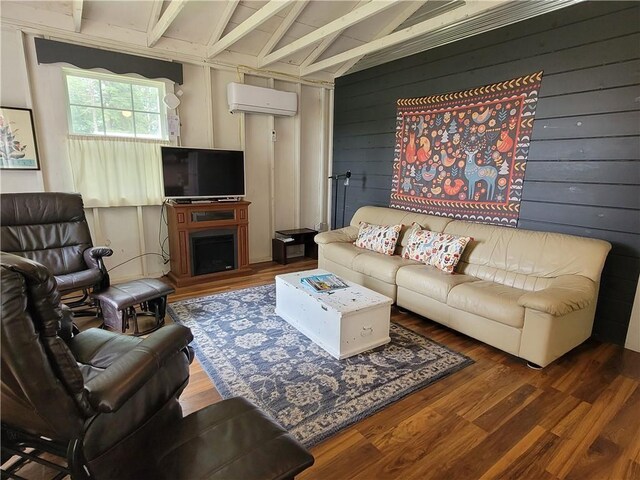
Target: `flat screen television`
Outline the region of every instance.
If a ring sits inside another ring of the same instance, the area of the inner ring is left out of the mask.
[[[161,149],[165,197],[175,199],[208,198],[245,197],[245,184],[244,155],[243,151],[176,147],[163,147]]]

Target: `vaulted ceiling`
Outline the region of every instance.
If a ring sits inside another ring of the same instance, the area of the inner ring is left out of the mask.
[[[241,67],[247,70],[268,70],[309,80],[332,82],[335,77],[367,68],[574,4],[581,0],[431,0],[423,1],[391,0],[214,0],[96,0],[44,1],[0,0],[0,17],[3,23],[19,27],[26,32],[43,35],[49,38],[154,57],[195,63]]]

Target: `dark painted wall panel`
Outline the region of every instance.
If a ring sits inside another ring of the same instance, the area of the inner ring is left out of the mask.
[[[545,119],[536,119],[532,136],[538,140],[568,138],[587,138],[617,136],[630,136],[638,134],[638,125],[640,125],[640,110],[631,112],[611,113],[585,116]]]
[[[597,160],[565,162],[561,161],[535,161],[530,157],[526,167],[526,177],[528,181],[580,182],[585,183],[603,183],[627,185],[640,185],[640,167],[637,162],[624,160],[602,161]]]
[[[340,183],[338,194],[338,226],[341,222],[343,203],[346,224],[361,205],[388,205],[395,138],[396,99],[432,95],[473,88],[541,70],[544,72],[524,185],[519,228],[551,231],[603,239],[612,243],[613,249],[605,266],[594,334],[608,340],[623,344],[640,268],[640,5],[633,2],[585,2],[559,11],[337,79],[334,109],[334,172],[352,171],[353,176],[344,202],[344,187]]]
[[[542,23],[535,19],[527,23],[527,30],[520,30],[511,26],[431,51],[427,54],[419,54],[345,77],[340,82],[345,87],[344,94],[351,95],[377,91],[373,84],[384,89],[413,82],[422,74],[422,79],[432,79],[479,68],[494,67],[507,64],[513,65],[526,58],[550,54],[557,58],[547,60],[544,68],[553,68],[567,58],[572,62],[560,67],[559,71],[575,69],[577,65],[598,65],[575,49],[591,48],[592,44],[597,43],[596,48],[601,49],[610,46],[604,41],[638,33],[635,24],[637,19],[629,2],[625,8],[610,12],[610,8],[593,2],[581,8],[593,10],[584,17],[566,18],[556,25],[550,20],[551,16],[566,15],[562,12],[547,15],[547,19]],[[604,58],[620,61],[624,49],[609,52]],[[395,77],[398,71],[403,71],[403,78],[399,80]],[[608,22],[616,27],[611,29],[603,28]],[[611,13],[603,15],[605,9]],[[349,77],[355,77],[352,82]]]
[[[556,208],[557,204],[544,202],[530,202],[522,201],[521,207],[520,220],[545,218],[548,222],[569,224],[575,226],[605,230],[612,230],[634,234],[640,230],[640,217],[635,211],[616,208],[573,205],[563,205],[560,209]]]
[[[629,137],[605,138],[588,138],[576,140],[556,140],[550,139],[543,141],[532,138],[529,154],[529,161],[544,160],[554,160],[567,162],[585,160],[630,160],[636,162],[640,157],[640,142],[637,136]]]
[[[526,187],[523,188],[522,202],[531,201],[544,201],[562,204],[618,207],[637,210],[628,214],[638,214],[637,209],[640,209],[640,192],[637,186],[631,185],[620,185],[567,183],[556,182],[552,183],[530,181],[525,177]],[[571,219],[571,215],[566,215],[567,220]]]

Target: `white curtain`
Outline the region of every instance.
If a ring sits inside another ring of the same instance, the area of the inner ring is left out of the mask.
[[[68,150],[76,191],[81,193],[86,207],[136,206],[147,205],[161,205],[163,200],[163,186],[160,146],[169,142],[148,141],[137,139],[107,138],[68,136]]]

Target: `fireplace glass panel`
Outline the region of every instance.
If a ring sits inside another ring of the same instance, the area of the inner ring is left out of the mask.
[[[191,250],[192,274],[196,276],[217,272],[233,270],[237,268],[237,243],[236,239],[237,235],[235,229],[214,229],[190,234]]]

